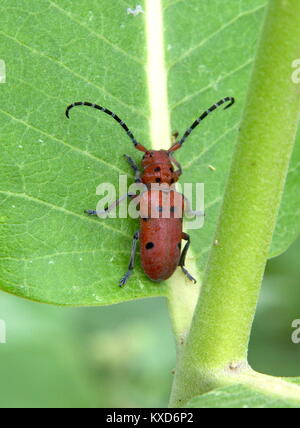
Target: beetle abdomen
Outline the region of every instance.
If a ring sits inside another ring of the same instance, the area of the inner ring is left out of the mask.
[[[182,212],[184,205],[184,200],[182,195],[175,191],[166,187],[162,190],[150,190],[143,193],[140,200],[141,222],[140,234],[141,254],[142,267],[149,278],[155,281],[167,280],[174,272],[179,264],[181,252],[182,226]]]
[[[141,231],[140,235],[141,253],[142,267],[149,278],[155,281],[160,281],[168,279],[175,271],[179,263],[181,251],[182,225],[181,219],[172,218],[166,219],[159,218],[161,219],[141,219]]]

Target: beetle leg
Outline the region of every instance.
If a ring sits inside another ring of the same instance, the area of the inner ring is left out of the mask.
[[[134,159],[129,156],[125,154],[124,156],[125,158],[128,162],[133,170],[135,174],[135,182],[142,182],[140,176],[140,171]]]
[[[190,237],[188,234],[184,233],[182,235],[182,239],[186,240],[187,242],[183,250],[180,258],[179,265],[184,273],[188,278],[189,280],[194,282],[195,283],[197,282],[187,270],[185,267],[186,256],[190,246]]]
[[[120,281],[119,285],[120,287],[124,287],[130,277],[133,272],[135,261],[136,251],[137,247],[137,243],[139,239],[140,232],[138,230],[134,235],[132,246],[130,261],[129,263],[128,270],[125,275],[124,275]]]
[[[96,215],[101,217],[102,216],[110,212],[115,208],[128,197],[134,198],[136,195],[132,193],[127,193],[129,194],[124,195],[119,199],[114,202],[106,209],[102,211],[90,210],[85,210],[85,213],[89,215]]]

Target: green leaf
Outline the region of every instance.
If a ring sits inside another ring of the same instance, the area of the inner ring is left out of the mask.
[[[6,83],[0,85],[2,101],[0,109],[1,133],[0,206],[0,287],[6,291],[34,300],[63,305],[104,305],[137,298],[166,295],[168,291],[167,284],[156,284],[145,278],[138,259],[135,273],[124,290],[117,287],[120,277],[125,273],[129,260],[132,236],[138,228],[137,221],[113,219],[105,220],[86,218],[83,209],[94,209],[99,198],[95,193],[97,185],[105,181],[118,185],[119,174],[128,174],[132,183],[131,172],[122,155],[126,152],[138,160],[139,156],[122,130],[109,117],[88,109],[77,109],[69,122],[64,115],[65,106],[77,100],[96,102],[116,112],[130,126],[138,140],[149,146],[168,148],[171,129],[182,134],[198,115],[219,99],[229,95],[237,97],[237,105],[226,112],[218,112],[198,129],[177,156],[184,169],[183,182],[204,182],[207,213],[205,228],[192,231],[192,252],[187,264],[191,266],[196,259],[196,274],[201,276],[213,238],[244,102],[265,5],[265,0],[242,1],[228,0],[225,9],[220,7],[222,0],[201,1],[151,0],[139,2],[146,13],[128,14],[126,9],[134,7],[131,2],[120,0],[85,1],[47,0],[31,3],[14,0],[1,0],[0,57],[6,64]],[[296,191],[299,181],[298,168],[300,153],[295,154],[271,255],[281,253],[299,233],[299,195]],[[169,112],[164,106],[160,93],[149,84],[149,57],[159,58],[165,52],[165,74],[168,91]],[[156,32],[151,30],[151,24],[156,25],[156,16],[150,15],[150,6],[155,4],[163,10],[164,40],[160,46],[148,41]],[[162,106],[160,127],[153,115],[153,103]],[[166,124],[170,113],[172,127]]]
[[[223,388],[219,388],[210,392],[194,398],[185,406],[188,408],[298,408],[300,407],[299,403],[293,402],[292,400],[281,398],[271,393],[267,394],[241,384],[231,385]]]

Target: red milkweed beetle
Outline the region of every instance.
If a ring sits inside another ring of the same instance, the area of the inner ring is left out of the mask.
[[[180,209],[181,214],[187,207],[190,211],[189,205],[184,196],[171,187],[168,191],[170,204],[170,217],[166,218],[143,215],[143,211],[148,213],[149,206],[155,205],[158,211],[163,211],[162,201],[164,190],[153,190],[153,183],[170,186],[177,182],[182,173],[182,169],[178,161],[173,157],[173,153],[180,148],[187,138],[200,123],[205,118],[212,112],[225,103],[229,102],[225,109],[231,107],[236,100],[231,97],[226,97],[215,104],[202,114],[187,130],[181,139],[173,144],[169,150],[148,150],[136,140],[134,136],[125,123],[116,114],[101,106],[87,102],[76,102],[67,107],[66,112],[67,119],[71,109],[77,106],[87,106],[102,111],[117,121],[125,131],[133,143],[136,149],[144,153],[142,161],[142,174],[133,159],[127,155],[124,155],[135,173],[135,182],[144,184],[148,190],[141,195],[140,204],[140,230],[134,234],[130,260],[128,270],[120,281],[119,286],[123,287],[133,272],[138,239],[140,240],[141,248],[141,259],[143,270],[152,281],[160,281],[168,279],[174,272],[179,265],[185,275],[192,281],[196,282],[185,267],[186,256],[190,245],[190,236],[182,231],[182,215],[176,218],[175,211]],[[113,204],[106,210],[109,211],[127,197],[133,197],[137,196],[128,193]],[[87,215],[100,215],[104,213],[91,210],[86,210]],[[188,241],[181,252],[181,240]]]

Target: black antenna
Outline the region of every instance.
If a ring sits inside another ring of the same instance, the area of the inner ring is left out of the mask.
[[[231,102],[223,109],[225,110],[232,106],[235,102],[235,99],[232,97],[226,97],[215,104],[202,114],[191,126],[185,133],[179,142],[177,142],[173,145],[169,151],[170,152],[172,152],[180,148],[185,141],[192,132],[202,121],[204,119],[211,113],[226,102]]]
[[[127,126],[125,122],[121,120],[118,116],[109,110],[99,105],[87,102],[75,102],[67,107],[66,112],[67,119],[68,118],[70,118],[69,113],[71,109],[77,106],[87,106],[101,111],[105,113],[115,119],[124,130],[131,140],[136,148],[141,151],[146,152],[148,150],[137,141],[132,133]]]

